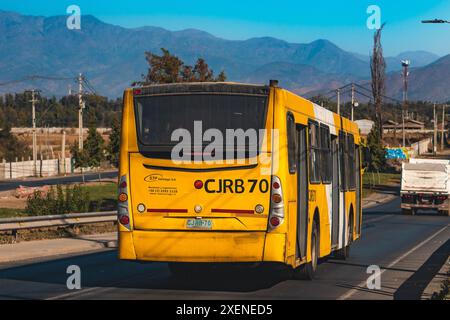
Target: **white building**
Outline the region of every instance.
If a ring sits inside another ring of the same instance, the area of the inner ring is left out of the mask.
[[[366,136],[369,134],[375,124],[374,121],[367,119],[360,119],[362,120],[357,120],[355,121],[357,124],[360,130],[361,135]]]

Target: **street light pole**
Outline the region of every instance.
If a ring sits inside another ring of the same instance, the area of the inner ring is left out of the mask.
[[[337,114],[340,115],[340,89],[338,89],[336,90],[337,98]]]
[[[79,88],[78,96],[79,98],[79,107],[78,111],[79,129],[78,144],[79,150],[83,150],[83,111],[85,104],[84,106],[83,95],[83,88],[82,84],[83,78],[82,74],[80,73],[78,78]]]
[[[355,87],[353,83],[352,82],[351,89],[351,121],[354,121],[354,114],[355,98]]]
[[[433,154],[436,155],[437,149],[437,126],[438,128],[437,120],[436,107],[436,103],[434,103],[433,106],[434,127],[433,142]]]
[[[409,60],[402,60],[401,63],[402,63],[403,71],[403,97],[402,118],[402,145],[404,148],[406,143],[405,124],[405,114],[407,111],[407,78],[409,74],[408,69],[410,62]]]
[[[35,111],[37,99],[36,101],[36,90],[33,89],[31,92],[32,93],[32,97],[31,101],[32,105],[32,139],[33,149],[32,147],[33,153],[33,176],[37,177],[37,147],[36,126],[36,111]]]
[[[442,108],[442,118],[441,135],[441,152],[444,148],[444,138],[445,122],[445,111],[446,105],[443,105]]]
[[[436,106],[434,103],[434,137],[433,148],[434,154],[436,154],[437,144],[437,125],[438,127],[436,116]],[[450,21],[442,19],[433,19],[431,20],[422,20],[421,22],[425,24],[450,24]],[[442,122],[441,135],[441,150],[443,149],[444,143],[444,136],[445,116],[445,107],[448,105],[444,105],[443,108]]]

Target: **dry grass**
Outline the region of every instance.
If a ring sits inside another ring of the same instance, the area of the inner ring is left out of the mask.
[[[26,230],[20,230],[17,234],[17,238],[9,232],[0,232],[0,244],[10,244],[15,242],[24,241],[29,241],[47,239],[68,238],[77,236],[82,235],[86,235],[104,233],[113,232],[117,231],[117,226],[115,222],[106,222],[102,223],[87,225],[82,225],[74,228],[70,227],[57,227],[36,229]]]

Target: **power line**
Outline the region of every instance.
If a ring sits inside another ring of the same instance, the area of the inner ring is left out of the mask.
[[[83,77],[83,82],[85,87],[87,87],[88,91],[91,91],[91,93],[96,94],[97,94],[96,90],[94,88],[87,78],[85,77]]]
[[[35,75],[32,75],[19,79],[12,80],[0,83],[0,86],[3,86],[17,83],[35,80],[50,80],[59,81],[76,80],[76,78],[74,77],[65,77],[53,76]]]

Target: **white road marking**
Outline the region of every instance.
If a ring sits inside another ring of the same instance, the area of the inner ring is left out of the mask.
[[[395,265],[402,260],[415,251],[420,248],[431,240],[444,231],[450,226],[448,225],[442,228],[432,235],[418,244],[408,251],[393,261],[386,267],[381,271],[380,276],[386,271]],[[351,289],[346,293],[337,298],[337,300],[346,300],[350,298],[356,293],[360,290],[358,289]],[[365,287],[366,283],[366,279],[357,285],[357,287],[362,288],[360,287]]]
[[[72,292],[67,293],[55,296],[45,299],[46,300],[56,300],[69,297],[75,296],[77,295],[86,293],[100,289],[102,288],[100,287],[92,287],[86,289],[76,290]]]
[[[45,299],[46,300],[55,300],[68,298],[73,297],[81,297],[86,296],[86,295],[95,293],[96,294],[102,293],[110,291],[117,289],[118,288],[114,287],[119,285],[124,284],[131,279],[135,279],[143,275],[145,275],[146,272],[142,273],[140,273],[136,275],[129,277],[125,280],[117,281],[113,283],[109,284],[112,286],[108,287],[93,287],[85,289],[77,290],[63,294],[55,296]],[[147,280],[156,278],[157,277],[161,275],[159,273],[155,273],[154,275],[146,277]]]
[[[384,215],[376,218],[368,219],[363,219],[363,226],[366,222],[367,223],[377,222],[393,216],[392,214],[388,215]]]

